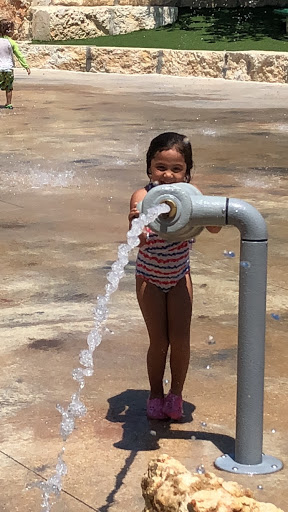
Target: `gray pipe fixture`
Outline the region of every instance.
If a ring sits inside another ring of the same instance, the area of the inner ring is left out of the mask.
[[[170,212],[159,216],[148,226],[165,239],[178,241],[190,239],[198,235],[205,226],[214,226],[235,225],[241,234],[240,252],[238,323],[237,389],[236,423],[235,454],[224,454],[216,459],[214,463],[217,468],[233,473],[250,474],[266,474],[278,471],[283,467],[282,461],[274,457],[262,453],[263,437],[264,368],[267,264],[267,243],[268,239],[265,221],[259,211],[245,201],[216,196],[204,196],[194,186],[184,183],[166,185],[160,185],[151,189],[138,206],[139,211],[146,213],[148,209],[164,202],[170,206]]]

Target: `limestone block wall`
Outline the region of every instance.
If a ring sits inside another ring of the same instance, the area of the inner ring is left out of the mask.
[[[268,52],[255,52],[227,52],[226,54],[227,64],[224,64],[223,72],[226,79],[234,79],[246,81],[275,82],[284,83],[288,83],[288,53]]]
[[[250,7],[258,7],[267,5],[276,7],[281,6],[287,6],[287,0],[110,0],[112,5],[163,5],[170,6],[203,8],[222,7],[228,8],[245,6]],[[24,1],[29,1],[32,6],[41,5],[50,6],[48,5],[77,6],[92,6],[101,5],[101,0],[21,0]]]
[[[150,29],[155,28],[172,23],[177,20],[178,11],[178,7],[140,6],[114,6],[105,5],[94,7],[60,7],[54,6],[32,7],[30,11],[32,19],[31,28],[31,35],[33,40],[45,41],[54,40],[82,39],[106,35],[113,35],[122,34],[142,29]]]
[[[50,24],[51,19],[47,12],[39,15],[39,19],[33,22],[33,16],[35,16],[38,8],[48,7],[53,8],[73,7],[78,10],[80,17],[84,8],[102,6],[125,6],[138,7],[142,6],[151,7],[173,7],[175,8],[184,6],[197,7],[228,7],[245,6],[254,7],[268,5],[282,7],[287,5],[287,0],[0,0],[0,10],[1,16],[11,18],[15,21],[16,33],[16,38],[21,40],[30,39],[35,36],[32,33],[32,25],[37,27],[37,33],[42,33],[46,36],[51,34],[46,26],[46,22]],[[134,23],[138,15],[132,13],[127,15],[129,20],[134,17]],[[166,23],[167,13],[164,13],[163,18],[164,24]],[[152,11],[150,14],[152,20],[156,14]],[[172,16],[168,23],[173,22],[174,18]],[[53,21],[52,23],[52,33],[53,31]],[[49,37],[45,37],[44,39],[49,39]],[[43,29],[39,30],[42,25]],[[130,26],[133,27],[133,22]]]
[[[25,39],[29,38],[29,22],[27,18],[31,2],[31,0],[0,0],[0,12],[1,18],[5,18],[12,19],[15,24],[15,37],[19,39]]]
[[[168,6],[175,7],[180,5],[180,1],[172,0],[32,0],[31,7],[44,6],[56,6],[85,7],[94,7],[104,5],[119,5],[142,6]]]
[[[31,67],[43,69],[57,69],[99,73],[144,74],[157,74],[181,76],[190,76],[233,80],[252,81],[288,84],[288,53],[272,52],[221,52],[199,51],[188,51],[157,49],[116,48],[77,46],[33,45],[21,42],[20,46]]]

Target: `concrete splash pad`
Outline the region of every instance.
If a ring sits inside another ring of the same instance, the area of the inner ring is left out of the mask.
[[[264,429],[264,452],[280,458],[287,464],[287,307],[288,191],[287,168],[288,116],[288,86],[149,76],[85,75],[78,73],[34,70],[29,79],[17,71],[13,113],[0,109],[3,138],[1,148],[1,307],[1,416],[0,429],[1,511],[40,511],[40,492],[25,490],[26,484],[52,474],[61,445],[59,433],[60,416],[55,407],[56,403],[67,404],[76,387],[70,373],[78,364],[78,352],[86,346],[86,336],[93,325],[91,312],[97,296],[104,291],[106,273],[116,258],[118,244],[125,239],[129,198],[133,190],[145,183],[145,152],[152,137],[162,131],[174,130],[185,133],[192,139],[196,169],[194,181],[205,193],[240,198],[253,204],[266,217],[269,233],[266,375]],[[191,362],[185,390],[185,421],[181,423],[148,423],[145,414],[145,403],[148,393],[145,359],[147,336],[134,294],[134,256],[112,301],[108,326],[111,330],[95,353],[95,373],[84,388],[83,399],[89,411],[67,442],[65,457],[69,472],[64,482],[64,491],[53,510],[64,512],[143,510],[140,481],[149,459],[157,453],[166,453],[180,460],[191,472],[200,464],[229,480],[231,475],[215,470],[213,462],[218,455],[231,449],[235,432],[235,411],[239,234],[236,229],[226,227],[218,236],[201,234],[190,257],[195,294]],[[285,510],[287,501],[287,470],[285,466],[281,472],[271,475],[252,477],[236,475],[234,479],[253,490],[257,499],[272,502]],[[236,252],[236,257],[227,259],[223,256],[224,249]],[[208,345],[208,335],[214,335],[215,345]],[[271,314],[279,314],[280,320],[272,319]]]

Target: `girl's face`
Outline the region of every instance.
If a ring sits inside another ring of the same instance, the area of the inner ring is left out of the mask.
[[[150,174],[151,181],[154,182],[156,181],[160,184],[166,184],[177,183],[186,181],[186,172],[187,166],[185,160],[183,156],[176,148],[173,148],[168,150],[164,150],[156,153],[154,157],[151,161]]]

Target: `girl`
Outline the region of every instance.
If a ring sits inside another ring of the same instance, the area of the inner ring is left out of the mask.
[[[188,368],[190,356],[190,325],[191,321],[193,292],[190,271],[189,253],[190,241],[170,242],[164,240],[147,228],[140,236],[139,250],[136,263],[136,289],[138,302],[146,324],[150,340],[147,356],[147,367],[151,391],[147,404],[147,418],[160,420],[170,418],[174,420],[180,419],[183,414],[182,392]],[[154,184],[168,184],[186,182],[190,182],[193,164],[192,155],[192,147],[186,136],[172,132],[161,134],[152,140],[146,156],[149,184],[133,193],[130,202],[129,222],[131,227],[132,220],[140,215],[137,206]],[[163,379],[169,345],[170,345],[171,388],[168,394],[164,398]],[[221,228],[212,226],[207,228],[210,232],[217,233]]]

